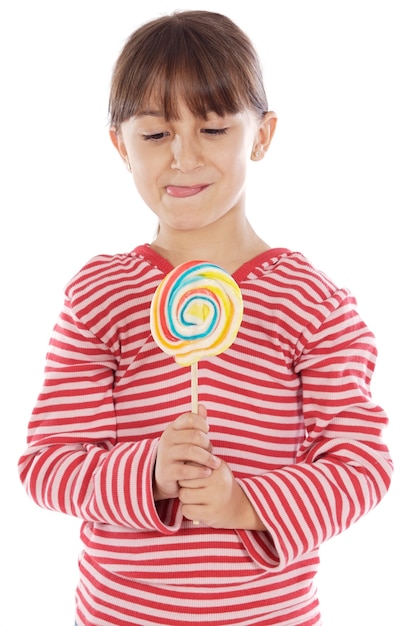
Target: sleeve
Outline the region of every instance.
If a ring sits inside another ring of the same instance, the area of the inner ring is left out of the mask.
[[[156,530],[166,535],[176,532],[180,519],[173,521],[171,526],[165,525],[158,515],[152,492],[152,474],[158,439],[148,439],[125,443],[117,443],[117,425],[112,393],[117,361],[110,348],[97,338],[77,317],[68,299],[51,338],[46,361],[44,386],[34,409],[29,426],[27,448],[19,462],[20,477],[29,495],[39,506],[72,515],[91,522],[100,522],[139,529]]]
[[[374,337],[356,311],[354,298],[340,292],[325,302],[327,314],[318,323],[316,319],[304,331],[299,339],[293,364],[294,369],[301,378],[302,388],[301,403],[305,427],[305,438],[299,450],[296,463],[263,475],[240,479],[240,483],[269,532],[237,531],[252,558],[265,568],[284,568],[318,547],[321,543],[342,532],[377,505],[388,490],[393,469],[389,451],[382,438],[383,430],[388,422],[385,412],[371,399],[370,384],[376,361],[376,350]]]

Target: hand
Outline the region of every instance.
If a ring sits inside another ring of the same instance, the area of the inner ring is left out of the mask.
[[[154,474],[154,499],[158,500],[179,497],[179,480],[189,480],[205,478],[211,475],[212,471],[220,465],[220,461],[211,453],[212,447],[208,435],[209,428],[206,416],[206,410],[203,405],[199,405],[197,414],[189,412],[183,414],[167,426],[159,441]]]
[[[220,466],[212,471],[209,476],[199,478],[179,480],[179,498],[182,504],[182,512],[185,517],[198,523],[200,521],[211,527],[216,528],[258,530],[266,530],[266,529],[243,490],[235,478],[230,467],[222,460]]]

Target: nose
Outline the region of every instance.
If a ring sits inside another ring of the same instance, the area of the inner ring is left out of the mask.
[[[183,172],[190,172],[202,166],[202,156],[199,143],[196,138],[177,135],[173,140],[171,145],[172,151],[172,161],[171,168]]]

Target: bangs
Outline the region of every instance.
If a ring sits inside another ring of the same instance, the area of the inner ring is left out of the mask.
[[[195,53],[189,59],[189,52],[179,58],[177,50],[174,58],[152,59],[147,68],[142,64],[137,70],[134,77],[126,86],[121,102],[120,119],[112,121],[117,125],[141,111],[155,106],[163,112],[166,120],[174,120],[178,118],[179,104],[183,102],[196,117],[206,119],[208,112],[214,112],[220,116],[228,114],[236,114],[249,105],[248,101],[240,96],[244,92],[244,88],[235,73],[227,72],[223,65],[221,69],[210,63],[205,63]]]
[[[220,116],[238,113],[247,106],[248,102],[243,102],[240,96],[240,91],[228,77],[210,70],[211,76],[201,67],[193,66],[184,67],[180,65],[172,68],[164,68],[165,73],[160,69],[155,74],[158,79],[149,81],[140,99],[140,103],[136,103],[135,115],[139,109],[145,109],[156,105],[157,110],[161,110],[166,120],[176,120],[179,116],[179,105],[184,104],[195,117],[206,119],[209,112],[213,112]]]

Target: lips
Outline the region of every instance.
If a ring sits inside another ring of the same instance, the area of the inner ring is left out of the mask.
[[[166,193],[170,196],[178,198],[184,198],[196,195],[208,187],[208,184],[200,184],[202,185],[184,186],[180,186],[168,185],[166,188]]]

